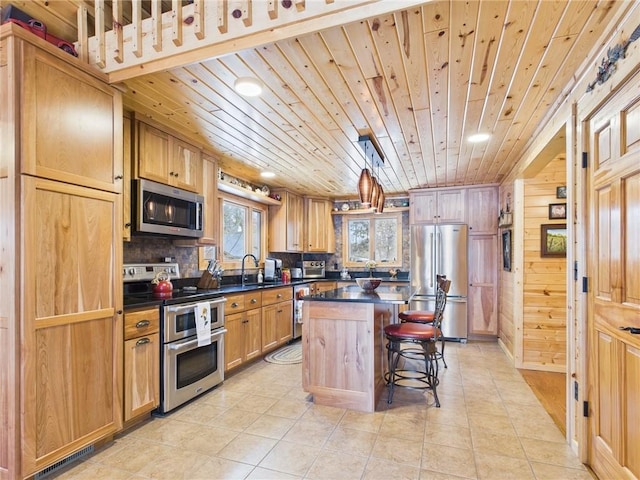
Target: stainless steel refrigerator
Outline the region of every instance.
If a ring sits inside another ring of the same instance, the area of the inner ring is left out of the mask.
[[[411,304],[411,309],[428,310],[433,310],[435,306],[436,284],[436,274],[446,275],[447,279],[451,281],[451,286],[447,296],[447,301],[442,324],[444,338],[466,340],[467,332],[467,225],[450,224],[448,225],[411,225],[411,268],[410,273],[411,285],[414,295]]]

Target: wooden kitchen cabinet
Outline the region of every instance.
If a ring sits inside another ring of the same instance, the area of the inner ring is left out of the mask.
[[[331,212],[333,206],[332,202],[327,199],[310,197],[305,197],[304,201],[305,207],[304,223],[305,225],[305,245],[304,252],[327,253],[331,253],[335,252],[335,234]]]
[[[0,311],[0,478],[28,478],[77,451],[116,434],[122,426],[123,347],[122,290],[122,203],[119,195],[122,188],[123,117],[121,93],[109,86],[107,77],[15,24],[1,26],[0,99],[0,144],[0,216],[5,234],[0,242],[0,280],[5,294]]]
[[[131,187],[132,173],[133,149],[133,124],[131,120],[130,115],[126,114],[123,118],[123,171],[124,179],[122,191],[123,216],[122,223],[123,241],[130,241],[132,233],[132,214],[131,206],[132,202]]]
[[[273,192],[281,195],[281,205],[277,206],[269,206],[269,251],[276,252],[303,252],[304,248],[304,237],[303,233],[304,219],[304,205],[302,197],[286,190],[282,190]]]
[[[410,224],[433,224],[466,223],[466,202],[465,204],[466,193],[466,189],[422,189],[409,192],[410,202]]]
[[[218,206],[218,194],[217,183],[218,169],[216,160],[210,155],[203,153],[202,160],[202,194],[204,198],[204,205],[203,236],[197,240],[198,244],[204,245],[211,244],[216,245],[218,242],[218,223],[219,219]]]
[[[262,291],[262,354],[274,349],[292,339],[293,335],[293,290],[291,286],[287,287],[269,289]]]
[[[124,320],[124,420],[126,422],[142,415],[147,414],[158,406],[160,397],[159,386],[160,374],[159,370],[160,356],[159,321],[159,308],[154,308],[149,310],[126,312]]]
[[[203,169],[201,153],[199,149],[175,137],[163,130],[138,120],[137,125],[137,172],[139,177],[198,193],[202,192],[202,177]]]
[[[310,294],[314,294],[321,293],[326,291],[333,290],[337,288],[337,282],[325,281],[321,282],[315,282],[310,285]],[[355,281],[352,283],[355,284]]]
[[[262,298],[260,290],[241,294],[226,295],[225,310],[225,326],[227,330],[225,337],[225,371],[238,367],[244,363],[257,357],[262,353],[261,322],[261,310]]]
[[[469,335],[489,335],[496,336],[498,332],[497,297],[497,276],[498,252],[497,235],[469,235],[468,240],[468,277],[469,281],[467,294],[468,330]]]
[[[469,188],[467,192],[467,205],[468,231],[469,235],[496,235],[498,228],[498,218],[499,214],[498,201],[498,186],[483,186],[485,187]]]

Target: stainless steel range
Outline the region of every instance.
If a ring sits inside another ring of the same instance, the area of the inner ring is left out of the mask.
[[[153,296],[150,282],[158,272],[167,272],[173,278],[179,278],[179,268],[177,264],[128,264],[124,266],[125,296],[125,306],[144,305],[148,303],[155,303],[159,305],[161,318],[160,329],[161,344],[160,359],[160,400],[159,413],[166,413],[183,404],[222,382],[224,378],[224,305],[226,299],[218,294],[191,288],[175,288],[170,298],[159,299]],[[197,325],[205,326],[198,331]],[[200,321],[197,317],[205,319]]]

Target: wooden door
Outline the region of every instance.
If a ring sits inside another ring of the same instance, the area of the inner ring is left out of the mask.
[[[169,177],[170,184],[179,188],[198,193],[202,193],[202,160],[200,151],[195,147],[187,143],[171,137],[172,149],[172,156],[170,164]]]
[[[244,333],[245,337],[245,360],[250,360],[260,355],[262,351],[261,346],[262,346],[261,325],[261,308],[257,308],[255,309],[249,310],[244,313],[244,325],[245,329]]]
[[[293,332],[293,302],[291,301],[283,302],[277,304],[276,317],[276,336],[278,345],[281,345],[292,339]]]
[[[138,176],[144,178],[164,184],[169,184],[170,158],[170,142],[168,134],[154,127],[148,125],[142,122],[138,122]]]
[[[640,335],[621,329],[629,327],[640,328],[640,249],[637,242],[640,237],[640,83],[640,74],[636,74],[586,125],[589,138],[589,157],[591,170],[588,174],[590,240],[588,266],[589,290],[588,294],[589,376],[589,463],[600,478],[640,479],[640,362]]]
[[[468,293],[468,330],[471,335],[497,335],[498,326],[497,315],[497,272],[496,267],[499,263],[497,257],[497,235],[470,235],[468,239],[468,276],[469,280]]]
[[[242,364],[244,357],[245,344],[244,335],[243,313],[237,313],[225,316],[225,327],[227,330],[224,339],[225,372]]]
[[[122,423],[122,345],[123,341],[121,264],[122,260],[121,204],[117,194],[22,175],[24,210],[30,213],[24,226],[24,262],[22,274],[24,282],[23,348],[31,354],[23,356],[23,441],[23,475],[29,475],[85,446],[118,431]]]
[[[23,173],[113,192],[120,193],[123,185],[122,142],[122,95],[111,87],[63,60],[50,55],[45,51],[24,43],[22,79],[23,99],[20,107],[21,169]]]
[[[274,305],[269,305],[262,308],[262,329],[261,333],[262,339],[262,350],[265,352],[273,349],[278,345],[277,326],[277,312],[279,308],[279,304],[272,304]]]
[[[445,190],[438,192],[437,203],[437,223],[443,224],[448,223],[465,223],[466,219],[466,204],[465,200],[466,196],[466,190],[462,189],[455,189],[451,190]]]
[[[498,206],[498,189],[494,186],[474,188],[467,190],[467,207],[466,212],[468,223],[469,234],[493,235],[497,234],[499,209]]]
[[[160,350],[158,333],[153,334],[127,340],[124,345],[124,420],[127,421],[138,416],[149,412],[158,406],[159,400],[159,362]]]

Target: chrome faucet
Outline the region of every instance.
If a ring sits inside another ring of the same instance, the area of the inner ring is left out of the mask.
[[[256,258],[253,254],[247,254],[242,258],[241,279],[241,285],[244,286],[245,284],[245,260],[248,256],[249,257],[253,258],[255,264],[255,268],[259,266],[258,260]]]

